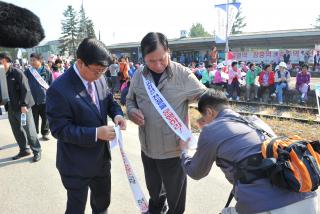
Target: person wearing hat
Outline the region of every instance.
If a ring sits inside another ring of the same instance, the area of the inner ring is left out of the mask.
[[[35,163],[41,159],[41,147],[37,135],[32,112],[31,108],[34,104],[34,102],[28,82],[28,80],[24,74],[21,70],[13,67],[11,63],[12,62],[10,56],[6,53],[0,53],[0,64],[2,64],[6,73],[9,96],[10,102],[5,106],[8,113],[8,117],[14,137],[18,144],[20,150],[18,154],[11,159],[16,160],[31,154],[27,145],[29,145],[34,155],[33,160]],[[21,115],[22,113],[26,114],[26,124],[24,125],[21,124]]]
[[[277,100],[279,104],[283,104],[283,91],[288,89],[288,85],[290,80],[290,73],[287,69],[287,66],[285,62],[280,62],[278,70],[276,71],[275,78],[276,88]]]

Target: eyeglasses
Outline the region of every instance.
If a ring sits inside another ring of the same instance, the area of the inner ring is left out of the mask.
[[[96,64],[96,68],[92,68],[94,67],[91,65],[86,65],[85,63],[85,65],[91,72],[98,73],[105,73],[106,72],[108,67],[101,66],[97,65]],[[99,66],[100,68],[97,67]],[[102,67],[104,68],[101,68]]]

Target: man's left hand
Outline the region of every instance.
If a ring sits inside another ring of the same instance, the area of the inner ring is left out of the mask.
[[[116,117],[115,115],[114,122],[116,126],[119,125],[121,130],[126,130],[126,121],[123,116],[119,115],[117,115]]]

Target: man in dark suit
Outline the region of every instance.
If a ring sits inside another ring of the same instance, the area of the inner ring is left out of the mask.
[[[121,108],[114,100],[112,95],[109,90],[105,79],[102,75],[106,70],[111,61],[111,55],[100,41],[86,38],[82,41],[77,50],[77,60],[71,68],[51,85],[47,92],[47,114],[52,135],[58,139],[57,146],[57,156],[56,165],[59,171],[62,182],[67,191],[68,198],[66,212],[68,214],[84,214],[88,190],[89,187],[91,191],[91,206],[94,214],[105,214],[110,203],[111,180],[110,171],[110,158],[111,160],[109,141],[115,138],[115,132],[113,126],[107,126],[107,116],[111,117],[116,124],[125,129],[126,125]]]
[[[0,64],[2,64],[6,73],[7,84],[9,96],[9,101],[5,106],[8,113],[8,117],[14,137],[18,144],[20,150],[18,154],[11,159],[16,160],[29,155],[30,153],[28,146],[29,145],[34,155],[33,160],[35,163],[41,159],[41,147],[37,137],[33,116],[31,108],[34,104],[34,101],[32,97],[27,78],[21,70],[14,68],[11,64],[11,60],[10,56],[6,53],[0,53]],[[26,123],[24,124],[21,123],[21,115],[23,112],[26,116]]]

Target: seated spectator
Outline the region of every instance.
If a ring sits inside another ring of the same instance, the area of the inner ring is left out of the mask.
[[[202,70],[202,76],[200,82],[206,86],[206,87],[210,87],[209,86],[212,82],[212,80],[209,75],[209,70],[208,70],[209,68],[211,72],[213,67],[212,65],[208,65],[207,69]]]
[[[221,63],[217,66],[217,70],[216,70],[213,82],[215,86],[220,86],[226,89],[227,89],[227,84],[225,80],[223,79],[221,75],[222,69],[225,66]]]
[[[240,86],[241,72],[237,67],[237,62],[232,62],[231,67],[231,68],[229,71],[228,88],[229,100],[232,100],[233,98],[233,94],[235,90],[237,94],[236,100],[239,101],[240,99]]]
[[[259,77],[259,81],[260,87],[258,93],[258,97],[262,100],[263,95],[267,89],[269,92],[269,96],[275,96],[274,90],[275,92],[275,85],[274,87],[275,81],[275,76],[273,71],[272,70],[272,65],[270,64],[268,64],[264,66],[264,70],[260,73]]]
[[[198,67],[197,65],[196,75],[200,81],[202,78],[203,73],[206,71],[205,65],[202,61],[201,63],[199,63]]]
[[[283,91],[288,89],[288,85],[290,80],[290,73],[287,69],[287,65],[283,62],[282,61],[279,65],[279,67],[275,74],[276,91],[278,103],[281,104],[283,104]]]
[[[213,79],[214,81],[215,74],[217,70],[217,64],[215,63],[213,64],[209,64],[207,67],[207,69],[209,73],[210,84],[213,84]]]
[[[302,70],[297,74],[296,79],[296,89],[301,93],[301,97],[300,100],[301,104],[303,104],[307,101],[308,97],[307,98],[307,93],[310,88],[310,83],[311,75],[308,71],[309,67],[307,64],[303,64],[305,65],[302,65]]]
[[[251,100],[251,91],[253,88],[254,92],[254,98],[257,99],[258,88],[256,84],[255,83],[256,76],[255,69],[255,64],[252,63],[249,65],[249,69],[246,74],[246,100],[249,101]]]

